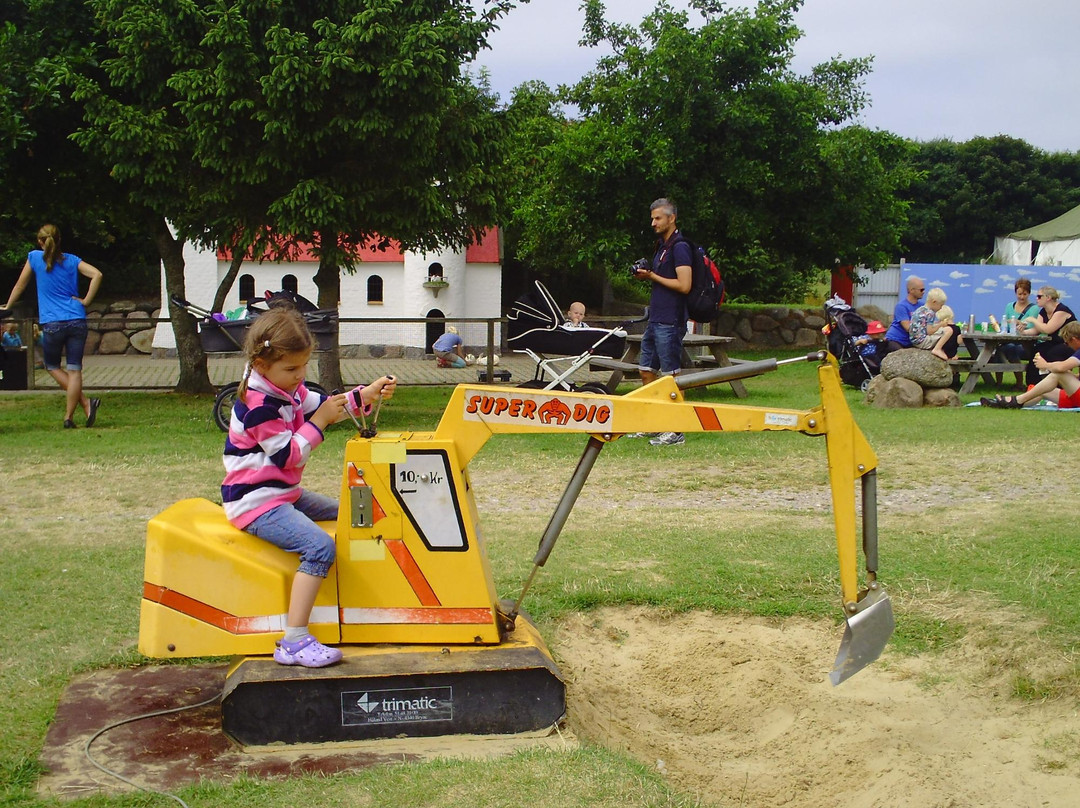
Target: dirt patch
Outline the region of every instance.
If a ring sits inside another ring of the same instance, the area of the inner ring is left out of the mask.
[[[568,731],[548,738],[440,738],[242,749],[222,734],[218,704],[119,725],[96,740],[91,750],[97,761],[147,788],[168,791],[200,779],[228,780],[240,773],[266,777],[338,772],[436,757],[491,757],[536,744],[565,749],[577,735],[625,752],[660,771],[674,787],[710,806],[876,807],[905,805],[950,808],[1072,806],[1080,783],[1080,719],[1074,701],[1026,702],[1008,694],[1005,676],[996,677],[1000,644],[1016,647],[1012,626],[1000,620],[974,631],[956,648],[932,659],[898,657],[887,649],[881,660],[834,689],[826,678],[843,630],[806,619],[766,620],[699,613],[676,615],[638,607],[600,610],[567,618],[549,639],[568,683]],[[86,741],[100,729],[120,719],[206,700],[221,690],[225,667],[210,665],[99,671],[77,677],[64,693],[41,757],[48,772],[38,783],[42,794],[70,798],[131,788],[94,767],[84,756]],[[1053,665],[1053,660],[1035,659],[1033,665]],[[969,619],[975,610],[957,604]]]
[[[576,734],[624,751],[663,772],[674,786],[710,805],[789,806],[816,808],[890,806],[1075,806],[1080,770],[1076,749],[1080,734],[1076,704],[1024,702],[1006,695],[987,677],[988,659],[970,644],[933,662],[889,656],[834,689],[826,678],[843,631],[801,619],[774,621],[699,613],[671,617],[640,607],[576,615],[563,623],[553,643],[569,681],[570,723]]]
[[[112,728],[93,741],[89,752],[98,764],[145,789],[166,792],[204,780],[229,780],[240,774],[274,778],[310,773],[328,774],[441,757],[478,758],[505,755],[526,747],[545,746],[563,747],[574,742],[569,733],[542,736],[423,738],[284,746],[239,747],[222,732],[220,702],[162,715],[148,715],[186,705],[195,705],[220,695],[227,671],[225,665],[169,666],[97,671],[77,677],[65,690],[44,744],[40,762],[48,770],[38,782],[38,790],[44,797],[83,798],[99,793],[120,793],[134,790],[133,786],[98,768],[86,757],[86,745],[99,731],[126,718],[144,717]]]

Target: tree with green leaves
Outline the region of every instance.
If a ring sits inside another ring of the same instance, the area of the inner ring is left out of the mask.
[[[491,94],[463,69],[484,44],[498,17],[511,7],[501,0],[479,14],[467,0],[314,0],[299,4],[245,0],[89,0],[105,33],[104,80],[89,76],[75,77],[88,113],[78,143],[110,162],[114,174],[134,198],[159,215],[156,230],[170,293],[183,295],[182,243],[188,240],[262,258],[287,259],[308,244],[321,261],[316,277],[320,308],[338,308],[341,269],[351,270],[361,249],[376,240],[418,250],[463,245],[495,219],[500,124]],[[201,358],[186,386],[182,358],[181,387],[199,386],[206,363],[193,331],[176,331],[180,355]],[[328,388],[341,385],[337,351],[320,356],[320,380]],[[173,308],[173,323],[189,319]]]
[[[961,143],[941,139],[915,144],[911,164],[919,175],[908,192],[910,226],[904,236],[904,257],[913,262],[976,263],[992,254],[995,237],[1047,221],[1080,204],[1080,153],[1048,153],[1004,134],[992,137],[977,137]]]
[[[21,269],[38,228],[47,221],[61,227],[66,248],[78,254],[94,255],[94,263],[106,270],[108,283],[117,280],[115,272],[138,275],[137,280],[158,280],[158,271],[148,272],[147,263],[154,264],[153,250],[148,250],[139,207],[131,205],[119,185],[111,180],[106,166],[80,150],[70,137],[82,118],[82,111],[60,79],[61,72],[70,67],[92,71],[95,57],[93,18],[82,0],[60,0],[53,2],[7,2],[0,13],[0,185],[4,190],[4,204],[0,216],[0,284],[9,289]]]
[[[822,268],[835,262],[877,264],[897,252],[905,205],[896,195],[909,181],[904,140],[848,125],[865,103],[862,84],[870,60],[830,60],[799,76],[790,67],[799,33],[793,18],[802,0],[762,0],[752,12],[713,0],[691,0],[704,22],[692,28],[687,15],[662,2],[637,27],[607,22],[601,0],[586,0],[583,43],[594,46],[605,44],[612,50],[575,86],[561,88],[551,107],[566,103],[578,112],[552,131],[551,141],[536,150],[530,173],[520,179],[511,223],[528,260],[621,277],[630,261],[651,251],[648,209],[651,200],[666,195],[680,206],[680,228],[717,258],[732,294],[743,299],[775,300],[797,297]]]

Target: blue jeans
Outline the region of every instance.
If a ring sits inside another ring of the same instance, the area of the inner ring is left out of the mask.
[[[643,334],[638,365],[640,369],[658,371],[662,374],[673,374],[680,370],[683,339],[686,329],[685,325],[670,325],[650,322]]]
[[[41,324],[42,333],[43,363],[46,370],[56,370],[60,368],[62,351],[66,357],[67,370],[81,371],[88,330],[86,319],[75,320],[55,321]]]
[[[336,520],[338,513],[338,502],[332,498],[316,493],[302,490],[300,497],[295,503],[281,505],[263,514],[246,526],[244,530],[265,540],[284,550],[300,554],[299,572],[323,578],[327,576],[335,558],[336,550],[334,539],[314,522]]]

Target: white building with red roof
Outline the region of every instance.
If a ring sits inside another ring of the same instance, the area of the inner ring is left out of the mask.
[[[340,325],[339,344],[344,355],[417,356],[430,352],[431,342],[445,331],[443,322],[410,323],[348,322],[386,318],[444,318],[452,320],[501,317],[502,270],[498,229],[493,229],[462,251],[447,250],[435,253],[413,253],[392,247],[384,251],[366,249],[352,273],[341,273]],[[222,307],[225,314],[237,315],[248,300],[262,298],[265,293],[287,289],[317,303],[318,291],[314,280],[319,258],[304,252],[296,260],[285,262],[269,261],[244,263]],[[230,265],[229,254],[184,245],[186,297],[191,303],[208,309]],[[487,343],[486,323],[454,323],[467,346],[481,350]],[[156,330],[154,349],[176,349],[172,328],[164,324]],[[162,310],[167,311],[167,294],[162,270]],[[501,338],[500,326],[496,324],[496,345]]]

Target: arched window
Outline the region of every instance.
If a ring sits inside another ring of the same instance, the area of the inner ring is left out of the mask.
[[[298,294],[298,281],[295,275],[289,274],[282,276],[281,285],[282,290],[290,292],[294,294]]]
[[[384,298],[384,294],[383,290],[384,286],[383,279],[377,275],[371,275],[367,281],[367,301],[369,304],[376,303],[383,303]]]
[[[428,266],[428,278],[443,278],[444,275],[442,263],[434,262]]]
[[[239,282],[239,298],[242,303],[246,303],[255,298],[255,281],[253,276],[249,274],[240,275]]]

